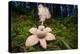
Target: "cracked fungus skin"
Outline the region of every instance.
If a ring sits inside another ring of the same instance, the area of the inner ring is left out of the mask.
[[[36,33],[38,34],[36,34],[39,39],[41,39],[45,38],[46,34],[46,30],[45,32],[43,28],[39,30],[38,29]]]
[[[34,27],[29,30],[30,33],[32,33],[32,35],[28,37],[25,43],[26,47],[29,47],[35,45],[39,42],[42,48],[46,49],[47,47],[47,42],[45,41],[55,40],[56,39],[54,34],[50,33],[52,30],[51,28],[47,27],[46,28],[42,25],[41,24],[38,28],[34,28]]]

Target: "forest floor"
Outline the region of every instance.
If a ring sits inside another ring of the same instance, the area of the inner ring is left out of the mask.
[[[33,17],[33,14],[28,15],[24,14],[26,15],[22,15],[14,13],[12,14],[11,15],[11,52],[26,52],[41,51],[47,51],[60,50],[73,49],[77,49],[78,45],[77,47],[78,43],[76,42],[78,42],[78,38],[77,31],[78,24],[77,24],[75,19],[77,18],[73,16],[67,17],[61,17],[51,18],[50,20],[46,20],[44,24],[46,26],[50,26],[48,27],[52,28],[52,33],[56,35],[56,40],[54,41],[49,41],[48,44],[48,48],[47,49],[43,49],[40,45],[41,44],[38,44],[27,49],[26,50],[25,43],[26,39],[32,34],[30,32],[29,34],[29,29],[33,27],[38,27],[36,26],[40,25],[39,19],[37,17]]]

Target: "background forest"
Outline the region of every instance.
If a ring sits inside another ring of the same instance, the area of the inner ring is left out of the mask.
[[[60,4],[56,4],[42,3],[38,3],[32,2],[34,3],[28,2],[12,1],[10,2],[9,3],[9,13],[10,17],[8,17],[12,20],[10,20],[11,26],[9,27],[11,27],[10,31],[11,29],[11,34],[9,38],[10,39],[9,42],[10,40],[9,47],[10,47],[9,50],[11,52],[25,52],[40,51],[48,51],[52,50],[52,51],[56,50],[60,50],[73,49],[77,49],[78,47],[78,34],[77,36],[78,32],[77,33],[78,29],[78,18],[77,13],[78,13],[77,9],[77,5],[72,5]],[[56,34],[56,38],[58,38],[54,41],[52,41],[48,42],[48,48],[46,49],[44,49],[38,44],[29,48],[30,49],[26,49],[25,44],[25,42],[28,36],[32,34],[29,33],[29,29],[33,27],[38,27],[36,26],[40,25],[38,13],[38,9],[37,9],[39,4],[43,4],[45,6],[49,8],[51,15],[51,19],[47,20],[46,21],[44,24],[46,26],[50,26],[48,27],[52,28],[52,33],[55,34]]]

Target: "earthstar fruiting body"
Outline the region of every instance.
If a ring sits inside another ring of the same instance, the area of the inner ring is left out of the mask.
[[[40,44],[45,50],[47,47],[47,42],[45,41],[55,40],[56,38],[54,37],[56,36],[49,32],[53,31],[50,29],[52,28],[46,27],[46,28],[42,25],[41,24],[38,28],[34,28],[34,27],[29,30],[30,34],[31,33],[33,34],[27,38],[26,43],[25,42],[26,47],[29,47],[35,45],[39,42],[40,42]]]
[[[41,3],[38,7],[38,12],[39,18],[41,22],[41,25],[37,27],[39,28],[34,28],[34,27],[29,30],[30,33],[32,33],[32,35],[28,37],[25,43],[26,47],[29,47],[35,45],[39,42],[41,46],[45,49],[47,48],[47,42],[45,41],[55,40],[56,39],[55,36],[56,35],[54,35],[51,33],[49,33],[53,30],[49,27],[46,27],[46,29],[43,25],[43,24],[45,20],[50,18],[51,16],[49,11],[47,7],[44,7]]]

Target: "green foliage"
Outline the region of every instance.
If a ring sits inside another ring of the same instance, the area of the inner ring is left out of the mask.
[[[28,37],[32,34],[29,33],[29,29],[33,27],[37,27],[40,23],[39,22],[38,17],[35,16],[37,16],[36,13],[33,12],[36,10],[32,10],[30,13],[22,15],[23,14],[18,14],[14,12],[12,12],[11,19],[11,49],[12,51],[10,52],[23,52],[27,51],[25,52],[40,51],[45,51],[56,50],[71,49],[75,49],[79,46],[77,46],[78,42],[77,44],[78,40],[76,39],[78,39],[77,34],[77,28],[78,30],[77,25],[77,20],[76,22],[77,17],[71,16],[73,17],[64,17],[58,18],[58,17],[54,19],[53,18],[49,20],[45,20],[47,21],[43,24],[46,26],[48,26],[52,28],[52,33],[56,35],[56,40],[54,41],[49,41],[48,44],[48,48],[47,49],[43,49],[40,45],[39,43],[36,45],[29,48],[26,48],[25,46],[25,42],[27,38]]]

